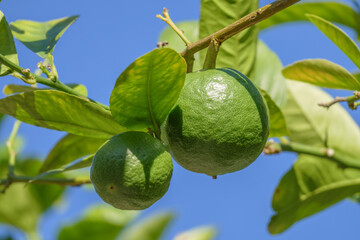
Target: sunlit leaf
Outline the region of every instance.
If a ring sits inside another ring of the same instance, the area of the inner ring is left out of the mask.
[[[353,62],[359,69],[360,67],[360,51],[358,47],[354,41],[342,30],[341,29],[330,22],[320,17],[313,15],[309,14],[305,15],[310,19],[310,21],[316,25],[322,32],[342,50]]]
[[[245,1],[235,0],[228,1],[220,0],[201,0],[200,23],[200,39],[205,37],[225,27],[258,8],[258,1],[256,0]],[[256,55],[257,41],[257,27],[250,27],[222,43],[216,62],[216,67],[220,68],[223,67],[231,67],[241,72],[246,75],[250,75],[254,67]],[[206,51],[201,53],[201,63],[203,63],[206,55]]]
[[[321,87],[341,89],[356,90],[360,90],[360,84],[358,80],[349,72],[344,68],[334,63],[324,59],[308,59],[306,60],[298,61],[288,66],[283,69],[283,74],[286,78],[294,80],[301,81],[313,84]]]
[[[357,31],[358,35],[360,34],[360,15],[353,9],[349,6],[343,3],[337,2],[305,2],[296,4],[277,13],[265,20],[257,24],[260,29],[264,29],[275,26],[279,24],[287,23],[297,21],[309,21],[305,14],[312,14],[323,18],[329,21],[344,25],[352,28]]]
[[[197,227],[181,233],[177,235],[174,239],[175,240],[211,240],[215,238],[217,232],[215,227],[209,226],[204,226],[202,227]]]
[[[305,155],[301,155],[290,171],[283,177],[275,191],[272,204],[276,214],[272,217],[268,227],[270,233],[274,234],[281,233],[297,221],[316,213],[350,196],[359,191],[360,187],[360,170],[348,168],[341,168],[334,162],[325,158],[321,158]]]
[[[87,210],[85,214],[81,219],[76,222],[65,225],[60,231],[58,238],[58,240],[76,240],[80,239],[93,240],[97,240],[101,239],[108,240],[115,240],[117,236],[126,225],[137,215],[137,211],[127,211],[119,210],[109,206],[99,205],[91,208]]]
[[[70,16],[72,17],[67,17],[53,20],[45,22],[38,22],[27,20],[19,20],[11,23],[10,27],[15,38],[16,38],[32,51],[39,55],[39,57],[46,58],[49,53],[52,53],[56,44],[59,39],[71,24],[75,22],[79,16]]]
[[[280,60],[276,54],[268,48],[264,42],[258,40],[257,48],[256,61],[253,73],[251,78],[258,86],[266,91],[276,103],[277,105],[281,107],[285,104],[286,98],[286,82],[281,72],[283,66]]]
[[[163,213],[150,215],[147,219],[143,220],[139,223],[133,225],[129,228],[125,229],[120,235],[119,240],[159,240],[164,231],[174,217],[173,213],[169,212],[165,212]]]
[[[16,49],[13,37],[9,26],[3,13],[3,12],[0,11],[0,54],[1,54],[7,58],[12,62],[16,64],[18,64],[18,58]],[[0,76],[8,75],[11,71],[9,68],[1,64],[0,65]]]
[[[26,123],[38,126],[62,131],[66,131],[73,134],[97,138],[107,139],[119,133],[126,131],[126,129],[118,124],[112,117],[110,111],[104,109],[98,105],[85,99],[62,92],[53,90],[40,90],[38,91],[27,92],[6,97],[0,100],[0,113],[7,114],[12,116]]]
[[[180,52],[184,50],[186,46],[183,41],[172,28],[168,27],[161,32],[161,33],[159,37],[159,41],[164,42],[164,41],[168,42],[170,48],[172,48],[177,51]],[[195,42],[199,40],[199,22],[197,21],[186,21],[182,22],[176,23],[176,26],[183,31],[185,35],[190,42]],[[196,71],[201,69],[202,67],[200,63],[200,54],[198,51],[194,56],[195,60],[194,62],[193,71]]]
[[[156,49],[144,55],[136,60],[120,75],[112,92],[110,99],[110,109],[115,119],[122,125],[130,129],[135,130],[146,131],[148,127],[157,132],[173,106],[177,100],[185,80],[186,72],[186,64],[184,59],[175,50],[168,48]]]
[[[269,137],[277,137],[286,136],[289,134],[287,128],[285,119],[284,115],[281,110],[271,98],[267,92],[263,90],[260,90],[262,95],[266,101],[269,112],[270,120],[270,130]]]
[[[283,109],[289,132],[289,137],[291,141],[314,146],[332,148],[334,152],[345,156],[349,159],[353,159],[354,165],[358,165],[360,153],[360,131],[358,126],[346,110],[339,104],[331,106],[329,109],[316,105],[320,103],[332,102],[333,98],[319,88],[308,84],[295,81],[288,81],[288,99],[287,103]],[[345,160],[344,165],[348,164]]]
[[[100,146],[105,142],[105,140],[96,138],[92,138],[70,134],[68,134],[59,141],[54,147],[48,155],[43,164],[41,168],[40,173],[53,169],[56,169],[76,160],[83,156],[95,153]]]

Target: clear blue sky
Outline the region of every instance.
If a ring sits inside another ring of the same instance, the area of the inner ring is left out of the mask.
[[[58,43],[54,51],[55,61],[62,81],[68,83],[76,82],[86,85],[91,97],[103,103],[107,103],[116,78],[133,60],[156,47],[158,35],[166,25],[154,16],[161,12],[163,7],[167,7],[174,21],[199,19],[200,1],[188,0],[175,1],[155,0],[125,1],[121,0],[103,1],[3,0],[0,7],[9,22],[21,19],[43,21],[77,14],[81,16],[67,31]],[[220,232],[218,239],[222,240],[239,239],[350,239],[360,239],[360,206],[346,200],[318,214],[297,223],[281,235],[271,236],[267,231],[267,224],[272,214],[271,201],[273,192],[283,174],[289,169],[296,158],[296,154],[282,154],[277,156],[262,156],[248,168],[238,172],[221,176],[216,181],[205,175],[192,173],[175,164],[173,177],[169,191],[160,201],[145,211],[144,215],[163,209],[174,209],[177,213],[177,219],[171,226],[164,239],[171,239],[177,233],[198,225],[211,224],[218,226]],[[356,70],[355,66],[328,40],[313,26],[301,23],[279,27],[263,32],[260,36],[279,56],[285,65],[304,58],[325,58],[335,62],[351,70]],[[80,215],[89,204],[102,203],[101,199],[92,191],[73,188],[68,191],[67,203],[62,209],[49,211],[40,225],[45,240],[52,240],[60,225]],[[19,132],[28,141],[23,153],[43,157],[64,133],[39,128],[23,124]],[[21,65],[33,69],[41,59],[16,41]],[[9,83],[21,83],[16,79],[7,77],[2,79],[1,87]],[[360,110],[351,112],[359,125]],[[11,130],[7,129],[0,134],[3,140]],[[331,91],[333,95],[349,94],[341,91]],[[10,117],[7,121],[7,127],[12,124]],[[354,36],[353,32],[346,28],[349,35]],[[262,6],[271,1],[261,1]]]

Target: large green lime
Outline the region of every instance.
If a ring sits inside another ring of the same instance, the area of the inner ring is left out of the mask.
[[[253,162],[262,152],[269,133],[269,119],[267,107],[259,91],[247,77],[233,69],[227,68],[200,71],[188,74],[177,104],[170,113],[165,127],[166,131],[166,137],[174,159],[182,166],[188,170],[214,176],[241,170]]]
[[[125,132],[113,137],[102,146],[97,152],[94,157],[91,169],[91,180],[98,195],[106,202],[117,208],[127,210],[137,210],[144,209],[150,206],[162,197],[167,192],[172,174],[173,166],[171,157],[160,141],[143,132]]]

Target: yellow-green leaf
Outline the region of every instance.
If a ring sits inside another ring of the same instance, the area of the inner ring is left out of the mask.
[[[203,226],[201,227],[197,227],[181,233],[177,235],[174,239],[175,240],[211,240],[215,238],[217,232],[215,227],[211,226]]]
[[[16,93],[27,92],[29,92],[37,90],[49,90],[52,88],[37,88],[32,86],[26,85],[9,84],[4,87],[3,92],[4,94],[9,95]],[[87,90],[85,86],[81,84],[65,84],[68,86],[72,88],[81,94],[85,96],[87,96]]]
[[[110,108],[115,120],[129,129],[133,130],[146,131],[150,128],[158,134],[161,125],[177,100],[185,80],[186,72],[186,62],[175,50],[168,48],[156,49],[144,55],[133,62],[118,78],[110,98]]]
[[[309,59],[305,60],[299,61],[288,66],[283,69],[283,74],[286,78],[294,80],[301,81],[313,84],[321,87],[341,89],[356,90],[360,90],[360,82],[349,72],[344,68],[334,63],[324,59]]]
[[[310,19],[310,21],[318,27],[322,32],[346,54],[353,62],[359,69],[360,67],[360,51],[358,47],[354,41],[342,30],[341,29],[330,22],[318,16],[310,14],[305,15]]]
[[[119,125],[112,117],[111,113],[98,105],[85,99],[62,92],[54,90],[38,90],[9,96],[0,100],[0,113],[7,114],[12,116],[26,123],[46,128],[69,132],[73,134],[78,135],[96,138],[107,139],[119,133],[126,131],[127,129]]]

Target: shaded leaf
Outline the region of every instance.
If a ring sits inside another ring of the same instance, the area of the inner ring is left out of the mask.
[[[130,129],[144,131],[149,127],[157,133],[161,125],[167,116],[169,112],[177,100],[185,80],[186,72],[186,64],[184,59],[175,51],[169,48],[163,48],[161,49],[156,49],[144,55],[133,62],[118,78],[110,98],[110,109],[115,119],[122,125]]]
[[[4,87],[3,92],[4,94],[9,95],[16,93],[27,92],[29,92],[37,90],[51,90],[51,88],[37,88],[30,85],[25,85],[9,84]],[[85,86],[81,84],[65,84],[67,85],[75,90],[85,96],[87,96],[87,90]]]
[[[305,15],[310,19],[310,21],[314,24],[333,42],[349,57],[358,68],[360,68],[360,51],[358,47],[354,41],[342,30],[341,29],[330,22],[320,17],[313,15],[309,14]]]
[[[286,78],[294,80],[306,82],[315,85],[322,87],[329,88],[356,90],[360,90],[360,82],[349,72],[344,68],[334,63],[324,59],[309,59],[305,60],[299,61],[288,66],[283,69],[283,74]]]
[[[270,130],[269,137],[277,137],[286,136],[289,134],[287,128],[285,119],[284,115],[281,110],[277,105],[271,98],[267,92],[261,89],[260,90],[260,91],[265,100],[266,101],[269,112],[270,120]]]
[[[276,214],[272,217],[268,227],[270,233],[275,234],[282,232],[291,226],[295,222],[320,211],[350,196],[359,191],[360,187],[360,170],[348,168],[339,168],[338,164],[330,160],[306,155],[300,155],[298,160],[293,167],[281,180],[279,185],[275,191],[272,204]]]
[[[83,156],[95,153],[100,146],[105,142],[105,140],[96,138],[92,138],[70,134],[68,134],[61,139],[53,148],[48,155],[41,168],[40,173],[53,169],[55,169],[63,166],[78,159]]]
[[[216,234],[216,230],[214,227],[210,226],[202,226],[204,227],[199,227],[192,229],[189,230],[179,234],[173,239],[175,240],[211,240],[215,238]]]
[[[161,33],[158,40],[162,42],[167,41],[169,45],[168,46],[178,52],[180,52],[184,50],[186,46],[183,41],[172,28],[168,27],[166,27]],[[182,22],[176,23],[176,26],[183,31],[185,35],[190,42],[195,42],[199,40],[199,21],[184,21]],[[194,55],[195,59],[193,68],[193,72],[201,69],[202,67],[200,63],[200,53],[198,52]]]
[[[3,12],[0,11],[0,54],[1,54],[7,58],[12,62],[16,64],[18,64],[18,58],[16,49],[13,37],[9,26],[3,13]],[[3,76],[8,74],[12,71],[7,67],[1,64],[0,65],[0,76]]]
[[[234,0],[230,1],[216,0],[201,0],[200,23],[200,39],[201,39],[225,27],[258,8],[258,0],[244,1],[240,1]],[[257,38],[258,32],[256,27],[250,27],[222,43],[217,59],[216,64],[216,68],[227,67],[231,67],[241,72],[246,75],[250,75],[253,69],[255,62],[257,43]],[[203,51],[200,55],[201,63],[203,63],[206,55],[206,51]]]
[[[46,128],[69,132],[73,134],[103,139],[107,139],[116,134],[126,131],[126,129],[118,124],[112,117],[110,112],[104,109],[96,104],[85,99],[62,92],[54,90],[41,90],[37,91],[27,92],[6,97],[0,100],[0,111],[1,113],[10,115],[26,123]]]
[[[141,222],[131,226],[123,231],[118,239],[119,240],[159,240],[164,231],[169,224],[173,220],[174,216],[172,212],[165,212],[164,213],[154,214],[150,216],[146,219],[141,221]]]
[[[39,22],[27,20],[18,20],[10,24],[10,27],[15,38],[16,38],[32,51],[37,54],[42,58],[46,58],[49,53],[52,53],[56,44],[59,39],[71,24],[75,22],[79,16],[70,16],[72,17],[67,17],[53,20],[45,22]]]
[[[290,135],[289,134],[290,141],[315,146],[332,148],[336,154],[341,154],[354,161],[354,165],[358,165],[360,153],[360,131],[358,126],[354,121],[349,114],[341,105],[337,104],[328,109],[319,106],[316,104],[332,101],[332,97],[317,87],[304,83],[289,80],[287,84],[288,88],[288,101],[283,110]],[[348,162],[344,162],[345,166]]]
[[[281,107],[285,104],[286,98],[286,82],[281,72],[283,66],[280,60],[276,54],[268,48],[266,44],[262,41],[258,41],[257,48],[256,61],[253,74],[251,78],[258,86],[266,91],[276,103],[277,105]]]
[[[6,223],[16,227],[28,233],[33,233],[37,228],[37,224],[43,212],[47,210],[54,202],[60,198],[64,190],[64,187],[39,185],[35,186],[24,187],[24,183],[14,183],[7,189],[6,193],[0,196],[0,222]],[[17,175],[27,175],[31,176],[37,172],[42,162],[31,159],[27,159],[25,160],[18,160],[15,170]],[[4,159],[0,161],[0,177],[2,178],[6,177],[7,171],[7,159],[2,157]]]
[[[345,4],[338,2],[303,2],[305,3],[294,4],[294,5],[279,12],[265,20],[256,25],[262,30],[280,24],[297,21],[309,21],[305,14],[313,14],[328,20],[329,21],[344,25],[352,28],[358,32],[358,36],[360,33],[360,15],[353,9],[349,6]]]
[[[137,215],[137,211],[125,211],[121,210],[108,206],[101,205],[99,206],[95,206],[87,210],[83,218],[76,222],[65,225],[60,231],[58,238],[60,240],[76,240],[80,239],[95,240],[103,239],[110,240],[114,240],[124,227]]]

